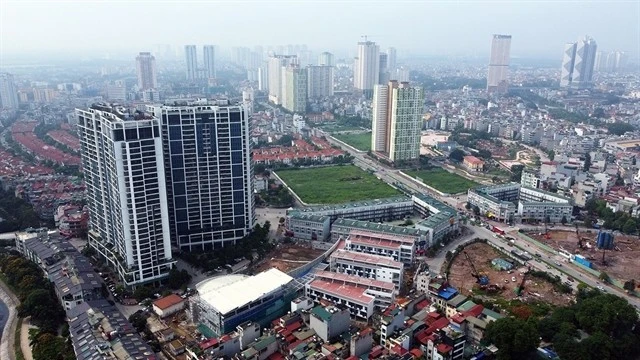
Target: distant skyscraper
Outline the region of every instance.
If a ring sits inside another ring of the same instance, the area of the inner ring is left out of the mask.
[[[387,50],[388,61],[387,59],[388,66],[388,69],[392,77],[393,75],[396,71],[397,65],[396,53],[396,49],[394,47],[390,47]],[[396,79],[392,79],[390,80],[394,80]]]
[[[595,40],[585,35],[584,38],[575,43],[569,43],[565,45],[562,63],[560,85],[562,87],[571,87],[584,88],[592,85],[593,72],[596,60],[597,46]]]
[[[194,80],[198,78],[197,52],[196,45],[185,45],[185,49],[186,71],[186,80]]]
[[[253,192],[253,169],[251,161],[251,147],[249,117],[246,109],[240,105],[231,105],[226,101],[200,102],[183,106],[147,106],[148,111],[160,119],[163,139],[164,163],[166,170],[164,182],[167,186],[169,230],[174,244],[182,250],[193,251],[210,251],[238,241],[250,232],[255,222],[255,212]]]
[[[283,91],[284,81],[284,73],[288,64],[298,64],[298,60],[296,56],[280,55],[274,55],[268,58],[268,78],[269,100],[270,101],[277,105],[282,105],[284,95]]]
[[[334,70],[333,66],[311,66],[307,67],[308,74],[307,78],[308,84],[308,97],[313,98],[333,96],[334,90],[333,84],[334,78]]]
[[[422,123],[424,93],[421,87],[411,87],[407,82],[401,83],[392,80],[388,85],[375,85],[373,97],[372,144],[372,151],[384,154],[393,162],[418,159],[420,153],[420,142]]]
[[[307,81],[307,71],[296,64],[291,64],[286,67],[284,75],[284,83],[283,94],[284,98],[282,104],[284,108],[292,112],[303,114],[306,113],[307,91],[308,86]]]
[[[162,141],[158,119],[143,113],[130,113],[123,108],[116,108],[104,105],[95,105],[87,110],[76,109],[81,147],[82,161],[90,218],[88,243],[113,270],[127,287],[156,282],[166,277],[173,265],[170,238],[169,217],[166,194],[165,171],[162,153]]]
[[[204,67],[206,74],[207,78],[216,78],[215,65],[215,49],[214,45],[203,45],[203,51]]]
[[[118,80],[113,83],[106,86],[106,96],[109,101],[125,101],[127,98],[127,91],[126,84],[124,80]]]
[[[335,66],[334,57],[332,53],[326,52],[324,52],[319,55],[318,61],[318,65],[321,66]]]
[[[155,58],[150,52],[140,52],[136,58],[137,66],[137,73],[138,87],[140,90],[153,89],[157,88],[157,80]]]
[[[14,76],[8,73],[0,73],[0,108],[5,109],[17,109],[19,106],[18,97],[18,93],[14,81]]]
[[[355,60],[354,69],[354,87],[365,92],[367,94],[371,94],[375,85],[378,84],[380,68],[379,46],[374,43],[376,42],[367,41],[363,42],[359,42],[357,49],[358,54]]]
[[[493,38],[491,48],[490,61],[488,69],[487,84],[487,92],[506,92],[508,89],[508,70],[510,59],[510,53],[511,35],[493,35]]]
[[[390,75],[388,65],[388,55],[385,53],[380,53],[379,58],[379,81],[378,79],[379,84],[388,84],[388,83],[390,79]]]
[[[608,52],[600,51],[596,51],[594,70],[602,72],[615,72],[624,69],[626,66],[626,53],[619,51]]]
[[[258,69],[258,90],[261,91],[268,91],[269,87],[268,78],[268,64],[267,62],[263,62],[263,63]]]

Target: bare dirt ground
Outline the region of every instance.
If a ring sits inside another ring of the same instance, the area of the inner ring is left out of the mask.
[[[636,236],[616,235],[614,239],[615,250],[606,251],[605,258],[605,263],[602,262],[602,250],[596,249],[596,242],[597,230],[587,232],[580,231],[580,237],[583,241],[583,249],[578,248],[578,237],[574,231],[550,231],[550,239],[545,239],[543,235],[537,233],[529,234],[528,235],[539,241],[544,243],[556,249],[563,249],[573,254],[579,254],[590,260],[593,264],[593,268],[599,271],[605,271],[610,277],[624,281],[631,279],[639,280],[640,275],[640,239]]]
[[[475,278],[471,274],[473,270],[463,254],[458,255],[454,260],[449,277],[449,283],[462,294],[468,296],[480,294],[488,298],[516,299],[515,289],[519,286],[526,268],[522,267],[515,267],[511,272],[494,270],[491,266],[491,260],[498,257],[505,258],[495,249],[489,245],[481,243],[476,243],[464,248],[478,271],[489,277],[490,284],[496,284],[500,289],[497,293],[489,294],[480,290]],[[525,302],[529,300],[533,301],[537,300],[556,305],[567,305],[574,296],[562,294],[554,290],[553,285],[545,280],[536,277],[528,276],[525,282],[524,291],[520,299]],[[515,283],[512,278],[516,279]]]
[[[313,249],[310,244],[308,245],[301,243],[299,244],[280,244],[276,249],[266,256],[266,259],[259,264],[253,269],[255,273],[257,273],[274,267],[286,273],[287,272],[299,267],[313,260],[322,254],[325,250]]]

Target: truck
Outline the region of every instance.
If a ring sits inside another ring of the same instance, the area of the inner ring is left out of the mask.
[[[505,233],[505,231],[498,227],[494,226],[493,225],[491,231],[494,231],[492,232],[502,235],[506,234]]]

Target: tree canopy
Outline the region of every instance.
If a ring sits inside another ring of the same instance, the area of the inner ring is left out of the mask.
[[[539,341],[538,332],[535,325],[535,321],[528,321],[512,317],[504,317],[488,324],[484,336],[484,340],[494,344],[498,347],[499,351],[497,355],[497,360],[520,359],[526,358],[537,348]]]

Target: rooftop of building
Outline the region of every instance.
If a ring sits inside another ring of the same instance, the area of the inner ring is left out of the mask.
[[[238,275],[230,275],[212,278],[202,281],[196,285],[201,300],[206,302],[220,313],[225,314],[235,309],[259,299],[263,296],[272,292],[290,283],[293,279],[292,277],[275,268],[273,268],[252,276]]]
[[[525,189],[531,191],[546,195],[547,196],[553,197],[561,199],[568,201],[572,200],[568,197],[563,196],[559,194],[540,189],[531,187],[526,185],[522,185],[520,189]]]
[[[409,236],[390,234],[380,233],[376,233],[368,231],[356,230],[351,230],[348,237],[352,241],[361,241],[365,240],[372,241],[385,241],[393,243],[409,245],[413,245],[415,243],[415,239]]]
[[[381,206],[393,204],[411,203],[411,199],[405,196],[398,196],[392,197],[379,199],[359,201],[355,202],[350,202],[341,204],[323,205],[307,207],[300,209],[296,209],[290,213],[299,212],[306,213],[319,212],[336,211],[348,209],[356,209],[361,207],[374,206]]]
[[[345,283],[333,282],[317,278],[310,282],[308,286],[313,289],[328,293],[338,298],[343,298],[362,304],[368,304],[374,301],[374,296],[367,294],[367,288]]]
[[[337,249],[331,254],[331,258],[341,259],[364,264],[368,264],[370,266],[391,268],[403,270],[404,264],[385,256],[375,255],[340,249]]]
[[[467,162],[474,164],[484,164],[484,161],[476,157],[471,155],[464,156],[464,161]]]
[[[151,360],[156,358],[154,353],[144,340],[139,337],[135,329],[119,311],[105,300],[97,300],[85,302],[67,311],[69,330],[76,355],[78,360],[90,360],[104,357],[109,354],[115,358],[120,359],[126,358]]]
[[[162,310],[166,309],[170,307],[181,303],[185,301],[185,299],[184,299],[179,296],[175,294],[171,294],[169,295],[161,298],[154,301],[153,304],[156,307]]]
[[[314,273],[315,279],[318,279],[332,283],[341,283],[350,284],[357,287],[366,288],[375,288],[385,290],[390,292],[394,291],[394,284],[378,280],[365,278],[357,276],[340,273],[331,272],[327,271],[318,271]]]
[[[412,194],[414,197],[434,208],[439,212],[446,212],[450,213],[454,215],[457,213],[456,209],[430,196],[426,194],[421,193]]]
[[[338,226],[342,226],[360,229],[363,230],[368,230],[372,232],[380,232],[403,236],[413,236],[415,237],[428,235],[428,231],[418,229],[409,227],[398,226],[373,222],[359,220],[355,220],[343,218],[338,218],[332,225],[332,227]]]
[[[294,212],[289,215],[289,218],[299,220],[318,222],[324,223],[330,217],[322,215],[317,215],[310,213],[306,213]]]

